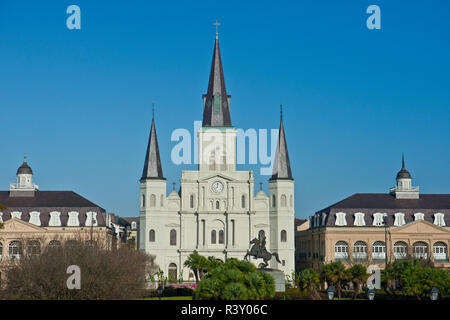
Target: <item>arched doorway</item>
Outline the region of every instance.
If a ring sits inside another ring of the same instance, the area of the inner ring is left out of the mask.
[[[170,263],[168,269],[168,281],[171,282],[177,282],[177,265],[174,263]]]

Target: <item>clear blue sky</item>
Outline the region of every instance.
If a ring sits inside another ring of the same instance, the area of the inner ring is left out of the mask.
[[[220,43],[228,93],[232,95],[231,114],[233,125],[240,128],[279,128],[279,102],[284,104],[285,127],[293,174],[296,181],[296,217],[306,217],[326,206],[358,192],[385,192],[395,183],[395,176],[401,165],[401,153],[405,151],[407,167],[423,193],[450,193],[450,6],[448,1],[354,0],[350,1],[110,1],[2,1],[0,7],[0,189],[6,190],[14,179],[25,149],[41,190],[74,190],[108,210],[124,216],[138,216],[139,187],[151,119],[151,101],[157,102],[156,121],[164,172],[170,188],[187,166],[176,166],[170,162],[171,132],[178,127],[192,130],[193,122],[202,118],[202,95],[206,92],[215,34],[212,24],[216,18],[221,22]],[[72,3],[81,7],[82,29],[78,31],[66,29],[66,9]],[[367,30],[365,9],[373,3],[381,7],[381,30]]]

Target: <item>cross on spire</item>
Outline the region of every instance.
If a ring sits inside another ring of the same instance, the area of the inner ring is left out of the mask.
[[[27,156],[25,151],[24,154],[24,162],[27,162]]]
[[[221,24],[221,22],[220,24],[216,18],[216,22],[212,24],[216,26],[216,39],[218,39],[218,28]]]
[[[280,117],[282,121],[283,111],[283,107],[281,103],[280,106]]]

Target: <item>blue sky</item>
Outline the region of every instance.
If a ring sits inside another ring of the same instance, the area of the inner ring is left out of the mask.
[[[170,162],[171,132],[177,128],[193,129],[193,121],[202,118],[202,94],[206,93],[215,33],[213,21],[220,20],[220,43],[228,94],[232,94],[231,113],[233,125],[239,128],[279,128],[279,104],[283,102],[286,135],[296,187],[296,217],[306,217],[326,206],[358,192],[386,192],[395,182],[395,176],[401,165],[401,153],[405,151],[407,167],[423,193],[450,193],[450,5],[448,1],[353,0],[334,1],[68,1],[0,1],[0,189],[7,190],[26,151],[41,190],[74,190],[108,210],[123,216],[138,216],[139,184],[151,120],[151,102],[156,102],[156,121],[164,174],[171,190],[171,182],[179,180],[181,170],[191,166],[176,166]],[[82,30],[66,29],[66,7],[75,3],[81,8]],[[367,30],[365,8],[376,3],[381,9],[381,30]],[[268,189],[267,178],[256,174],[257,182],[264,181],[264,190]],[[253,169],[258,173],[258,166],[243,166]]]

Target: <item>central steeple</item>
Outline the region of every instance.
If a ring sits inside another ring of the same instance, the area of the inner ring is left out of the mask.
[[[210,74],[207,94],[203,95],[204,108],[203,115],[203,121],[202,125],[205,127],[231,127],[230,108],[230,100],[231,96],[227,95],[221,58],[219,45],[218,34],[216,29],[216,37],[211,68]],[[216,27],[219,25],[216,21]]]

